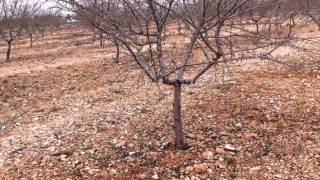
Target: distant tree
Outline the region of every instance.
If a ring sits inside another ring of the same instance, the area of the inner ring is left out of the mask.
[[[59,10],[55,10],[55,12],[52,8],[51,10],[47,11],[45,19],[47,19],[48,25],[50,30],[50,34],[53,35],[54,30],[57,31],[61,25],[65,24],[65,20],[63,16],[61,15],[61,11]]]
[[[182,86],[196,83],[205,73],[213,67],[218,67],[222,64],[245,60],[267,60],[281,62],[273,54],[280,46],[290,46],[293,25],[283,26],[288,20],[287,16],[280,16],[276,8],[265,8],[269,7],[276,7],[279,1],[267,0],[261,5],[258,0],[183,0],[121,0],[117,1],[105,0],[98,1],[112,4],[112,11],[96,4],[97,0],[59,0],[69,3],[72,10],[80,15],[84,19],[113,39],[124,49],[129,53],[138,66],[153,82],[174,86],[173,120],[175,135],[175,144],[178,149],[186,148],[181,115]],[[252,21],[239,23],[240,16],[247,13],[253,9],[253,17],[264,16],[253,24]],[[184,32],[181,36],[169,27],[179,21],[180,31],[182,27]]]
[[[33,47],[33,36],[35,31],[35,27],[36,23],[33,15],[29,15],[26,17],[25,26],[24,28],[29,38],[30,43],[30,47]]]
[[[114,61],[117,65],[119,63],[120,55],[120,46],[117,40],[107,35],[109,34],[105,32],[104,26],[105,28],[103,17],[100,22],[92,22],[91,19],[87,18],[88,16],[95,15],[94,13],[87,12],[85,13],[87,13],[84,17],[83,12],[84,11],[79,10],[75,10],[74,13],[76,20],[77,18],[83,27],[89,28],[93,35],[92,41],[95,42],[98,38],[100,46],[103,46],[104,40],[108,40],[110,41],[115,45],[116,49],[116,54],[114,60]],[[112,13],[116,10],[117,6],[116,8],[117,1],[113,0],[103,1],[105,0],[95,0],[91,2],[84,2],[84,3],[86,7],[91,9],[94,7],[100,7],[106,12]],[[59,1],[62,2],[64,1]]]
[[[0,1],[1,5],[2,13],[0,18],[1,20],[0,33],[2,41],[3,39],[7,44],[8,48],[7,49],[6,58],[7,62],[10,58],[12,43],[21,33],[22,32],[25,21],[25,17],[27,16],[28,10],[28,4],[24,3],[22,0],[18,1],[18,0],[14,1],[2,0]]]
[[[50,24],[48,20],[48,15],[46,10],[43,10],[37,14],[34,18],[35,22],[36,22],[35,26],[37,31],[40,32],[42,40],[43,39],[45,38],[45,32],[50,26]]]
[[[30,3],[30,1],[24,0],[0,0],[1,11],[0,18],[0,33],[1,39],[5,41],[7,44],[6,60],[8,61],[10,59],[12,44],[12,42],[18,38],[21,34],[27,22],[28,17],[29,17],[38,11],[41,6],[43,2]]]

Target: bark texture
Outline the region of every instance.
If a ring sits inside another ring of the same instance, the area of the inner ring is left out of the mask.
[[[11,53],[11,47],[12,41],[7,41],[8,47],[6,55],[6,60],[9,61]]]
[[[175,87],[174,94],[174,105],[173,103],[174,109],[174,122],[175,140],[176,148],[179,149],[183,149],[185,148],[185,144],[183,130],[181,115],[181,86],[183,86],[179,83],[177,83],[173,86]]]

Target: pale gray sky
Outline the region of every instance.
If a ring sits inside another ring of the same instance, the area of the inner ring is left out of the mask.
[[[54,7],[57,5],[55,0],[48,0],[50,1],[46,3],[45,6],[45,7],[49,8]],[[70,14],[70,12],[64,10],[64,11],[61,12],[65,15],[68,14]]]

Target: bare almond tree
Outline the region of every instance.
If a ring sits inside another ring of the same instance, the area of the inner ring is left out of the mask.
[[[39,14],[34,17],[36,23],[35,26],[38,32],[40,32],[42,40],[43,39],[45,38],[45,34],[46,30],[50,27],[50,22],[49,24],[48,17],[50,15],[46,14],[49,12],[45,10],[42,10],[42,11],[38,13]]]
[[[65,22],[64,18],[61,14],[61,11],[59,9],[55,9],[51,8],[53,9],[47,9],[44,14],[43,19],[44,20],[46,21],[47,28],[50,29],[50,35],[52,36],[54,31],[57,31],[61,25],[63,25]]]
[[[28,6],[26,3],[17,0],[12,2],[5,0],[1,0],[1,5],[2,13],[0,18],[1,20],[0,34],[2,39],[6,42],[8,47],[7,49],[6,56],[6,57],[7,62],[10,58],[12,43],[21,33],[23,29],[25,17],[27,16],[28,10]]]
[[[86,18],[88,17],[93,15],[94,17],[97,13],[93,13],[90,16],[90,12],[85,12],[88,14],[84,15],[82,13],[84,12],[81,10],[74,10],[75,17],[80,21],[81,25],[85,27],[90,29],[90,30],[93,34],[93,42],[95,42],[97,38],[95,37],[98,33],[98,37],[100,46],[103,46],[104,40],[108,40],[112,42],[116,48],[114,61],[117,65],[118,64],[120,59],[120,45],[116,39],[104,32],[106,31],[104,23],[104,19],[101,19],[101,22],[92,22],[90,18]],[[100,7],[102,8],[104,12],[113,13],[114,13],[117,8],[117,1],[112,0],[106,1],[96,0],[89,3],[85,4],[86,7],[90,9],[94,9],[94,7]]]
[[[298,3],[302,9],[303,13],[304,14],[308,17],[318,26],[318,27],[320,31],[320,1],[318,0],[297,0]]]
[[[102,31],[108,36],[117,41],[119,45],[129,53],[138,66],[153,82],[174,86],[173,114],[176,148],[181,149],[186,147],[181,116],[181,110],[182,86],[196,83],[213,67],[218,67],[222,64],[246,60],[268,60],[281,62],[272,55],[279,47],[292,45],[292,32],[293,25],[289,23],[287,16],[278,16],[277,9],[279,0],[268,0],[262,1],[250,0],[136,0],[60,0],[68,4],[72,11],[77,12],[93,26]],[[106,10],[96,2],[113,3],[112,11]],[[259,21],[253,20],[259,16]]]
[[[0,0],[1,9],[2,9],[0,16],[0,33],[1,39],[5,41],[7,44],[6,60],[8,61],[10,58],[12,43],[15,40],[20,36],[26,24],[27,20],[28,17],[38,11],[41,6],[43,2],[30,3],[30,1],[24,0]]]
[[[25,25],[24,30],[25,28],[25,31],[29,38],[30,44],[31,49],[33,46],[33,36],[35,32],[36,28],[36,24],[34,16],[30,15],[29,14],[26,18]]]

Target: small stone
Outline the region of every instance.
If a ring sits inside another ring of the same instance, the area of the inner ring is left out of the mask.
[[[139,175],[138,178],[141,179],[147,179],[148,175],[147,177],[147,174],[143,173]]]
[[[230,134],[229,133],[222,131],[224,132],[220,132],[220,136],[229,136]]]
[[[219,162],[216,164],[219,168],[224,169],[225,169],[227,165],[221,162]]]
[[[152,177],[152,179],[159,179],[159,178],[158,174],[154,174]]]
[[[120,143],[115,146],[120,147],[121,147],[125,145],[126,143],[126,141],[121,141]]]
[[[92,150],[88,150],[89,154],[91,154],[91,155],[95,154],[96,150],[94,149],[90,149]]]
[[[149,159],[156,160],[159,154],[158,152],[151,152],[149,153],[145,156]]]
[[[257,166],[249,169],[251,170],[249,171],[257,171],[261,169],[261,166]]]
[[[160,171],[160,168],[158,167],[154,167],[152,170],[154,173],[155,174]]]
[[[127,157],[127,162],[134,162],[136,160],[132,157]]]
[[[111,169],[110,171],[112,172],[110,173],[117,174],[117,170],[115,169]]]
[[[88,172],[89,174],[93,175],[99,172],[101,170],[97,169],[90,169],[89,167]]]
[[[199,173],[203,173],[207,171],[208,167],[207,164],[203,163],[202,164],[198,164],[194,165],[195,172]]]
[[[162,144],[158,141],[156,141],[155,144],[156,147],[160,147],[161,145]]]
[[[205,139],[204,136],[200,135],[195,136],[197,137],[197,140],[202,141]]]
[[[129,156],[131,156],[137,153],[133,152],[129,152],[129,154],[128,152]]]
[[[47,149],[52,152],[56,151],[56,147],[54,146],[52,146]]]
[[[65,155],[61,155],[60,158],[62,161],[65,161],[68,156],[64,154]]]
[[[191,138],[195,138],[196,136],[196,135],[189,133],[188,132],[187,137]]]
[[[256,133],[252,133],[248,132],[249,133],[244,133],[243,135],[244,139],[248,140],[258,138],[258,135]]]
[[[76,160],[72,163],[75,165],[81,164],[80,163],[80,161],[78,160]]]
[[[239,128],[243,127],[242,126],[242,124],[241,123],[237,123],[235,126]]]
[[[195,176],[191,176],[191,180],[199,180],[201,179]]]
[[[236,151],[236,149],[233,145],[229,144],[226,144],[224,147],[225,150],[232,151]]]
[[[211,151],[207,151],[203,153],[202,156],[204,158],[208,160],[212,160],[214,157],[214,153]]]
[[[224,154],[225,152],[225,150],[221,148],[217,147],[215,151],[216,153],[220,154]]]
[[[187,166],[186,169],[185,169],[187,174],[188,174],[194,171],[194,167],[192,166]]]
[[[282,175],[278,175],[280,174],[276,175],[275,174],[275,178],[280,179],[282,179]]]

